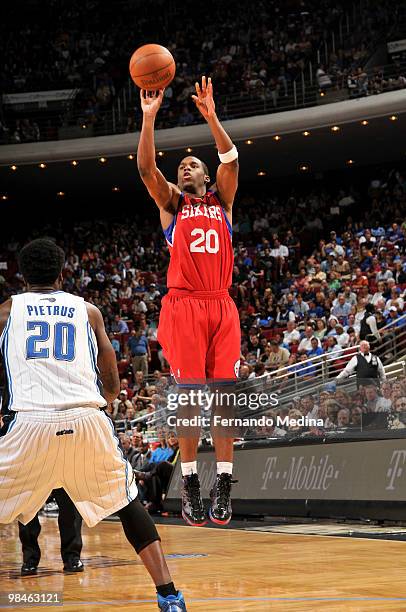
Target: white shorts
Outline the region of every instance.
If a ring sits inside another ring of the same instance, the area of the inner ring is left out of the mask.
[[[0,523],[10,523],[16,518],[25,524],[31,520],[43,505],[54,488],[64,488],[74,503],[88,526],[92,527],[104,518],[124,507],[137,496],[138,492],[131,465],[123,456],[110,419],[104,412],[93,408],[75,408],[69,410],[54,412],[17,412],[5,436],[0,437]]]

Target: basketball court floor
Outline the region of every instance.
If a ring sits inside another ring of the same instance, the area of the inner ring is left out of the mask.
[[[394,611],[406,610],[406,540],[406,529],[367,528],[354,535],[348,527],[322,525],[293,525],[250,527],[244,529],[222,528],[193,528],[181,525],[160,524],[159,528],[169,566],[178,587],[182,589],[190,611],[290,611],[362,612],[367,610]],[[63,575],[59,550],[59,537],[56,518],[41,517],[42,529],[40,543],[43,555],[38,576],[20,578],[21,553],[16,524],[0,526],[0,593],[15,592],[63,592],[64,600],[63,611],[70,612],[131,611],[151,611],[157,609],[153,585],[123,534],[119,523],[104,521],[93,529],[83,528],[84,547],[82,557],[86,567],[84,574]],[[9,606],[3,603],[0,610],[50,610],[59,608],[41,605]]]

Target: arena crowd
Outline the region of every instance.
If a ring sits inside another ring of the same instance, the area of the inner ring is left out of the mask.
[[[397,168],[374,171],[359,184],[344,190],[338,178],[336,186],[328,187],[328,181],[300,190],[275,187],[265,194],[259,187],[256,193],[240,193],[234,214],[233,237],[235,261],[231,294],[239,309],[242,333],[241,362],[252,370],[272,371],[305,354],[316,355],[350,347],[358,342],[361,322],[368,304],[375,306],[377,325],[374,341],[378,344],[403,315],[406,278],[404,203],[406,183],[404,175]],[[136,220],[73,222],[70,228],[48,228],[66,250],[67,259],[64,271],[64,289],[85,297],[100,308],[117,355],[120,372],[129,374],[133,385],[137,370],[145,376],[156,370],[167,371],[167,365],[157,342],[157,326],[161,299],[166,291],[165,281],[169,255],[156,217],[134,216]],[[8,240],[2,248],[0,259],[0,299],[4,300],[13,292],[22,290],[22,282],[17,272],[16,258],[22,238],[17,236]],[[348,217],[347,208],[351,206],[359,218]],[[317,338],[317,346],[311,346],[311,338]]]
[[[361,78],[363,67],[376,45],[396,22],[397,12],[388,3],[363,0],[359,6],[347,1],[292,0],[285,3],[260,1],[254,4],[238,0],[228,7],[211,0],[204,5],[211,20],[198,30],[191,16],[196,5],[190,0],[181,3],[166,1],[162,12],[163,0],[156,0],[153,24],[148,3],[121,1],[119,6],[94,0],[77,1],[53,0],[41,14],[41,21],[34,18],[40,3],[32,2],[22,10],[20,1],[5,6],[7,16],[0,27],[0,51],[3,59],[0,74],[1,90],[7,94],[52,89],[71,89],[74,94],[64,110],[50,118],[44,113],[27,116],[0,107],[0,143],[19,143],[58,138],[58,128],[75,125],[93,129],[95,133],[111,133],[111,107],[117,95],[128,81],[128,61],[135,48],[152,41],[164,41],[176,58],[177,70],[175,79],[165,92],[164,102],[157,121],[157,128],[191,125],[201,120],[190,97],[196,80],[203,74],[212,75],[221,118],[233,118],[241,107],[248,108],[252,102],[254,115],[257,111],[256,103],[266,103],[268,111],[292,103],[292,82],[303,74],[307,82],[312,71],[322,90],[330,87],[348,87],[349,92],[366,90],[376,93],[404,85],[402,74],[390,81],[377,70],[373,79]],[[141,116],[135,100],[129,101],[128,110],[115,125],[114,130],[131,132],[139,129]],[[324,57],[325,44],[331,45],[330,34],[336,31],[337,47],[329,52],[326,65],[318,65],[318,56]]]

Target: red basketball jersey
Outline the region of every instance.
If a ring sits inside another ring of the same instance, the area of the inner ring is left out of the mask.
[[[234,257],[232,243],[232,228],[218,197],[216,193],[209,190],[203,197],[190,196],[182,192],[176,214],[171,224],[164,232],[170,251],[171,258],[168,270],[167,283],[168,288],[186,289],[192,291],[215,291],[227,289],[231,286]]]

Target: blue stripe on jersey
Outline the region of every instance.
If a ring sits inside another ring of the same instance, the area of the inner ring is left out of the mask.
[[[110,425],[112,432],[113,437],[117,443],[117,447],[121,455],[122,460],[125,464],[126,489],[126,494],[128,502],[134,501],[133,500],[130,495],[128,484],[128,468],[129,462],[125,459],[122,451],[119,444],[119,440],[115,433],[114,426],[111,420],[103,410],[103,413],[108,421]]]
[[[4,359],[5,368],[6,372],[6,376],[8,391],[9,395],[8,408],[11,409],[13,398],[12,381],[8,359],[8,341],[9,337],[8,334],[11,321],[11,316],[9,316],[6,327],[2,335],[1,340],[1,348]]]
[[[11,422],[10,421],[6,434],[10,433],[15,424],[17,417],[18,413],[16,412],[14,417]]]
[[[99,394],[103,396],[103,388],[100,377],[100,371],[97,364],[97,351],[96,346],[94,342],[91,325],[88,322],[89,328],[89,333],[90,341],[92,349],[93,362],[95,370],[97,375],[97,379],[96,383],[98,390]]]
[[[8,330],[10,323],[10,315],[9,317],[6,324],[0,337],[0,350],[1,350],[4,340],[6,334]]]
[[[166,239],[171,246],[173,246],[173,235],[176,223],[177,218],[177,214],[176,213],[173,220],[167,229],[163,230]]]
[[[92,369],[95,375],[94,381],[96,388],[97,393],[99,393],[98,379],[97,368],[96,360],[94,351],[93,349],[92,340],[89,321],[88,323],[87,321],[87,327],[88,343],[90,358]]]
[[[229,220],[223,207],[221,209],[226,222],[227,226],[230,236],[231,238],[232,236],[232,227]]]

